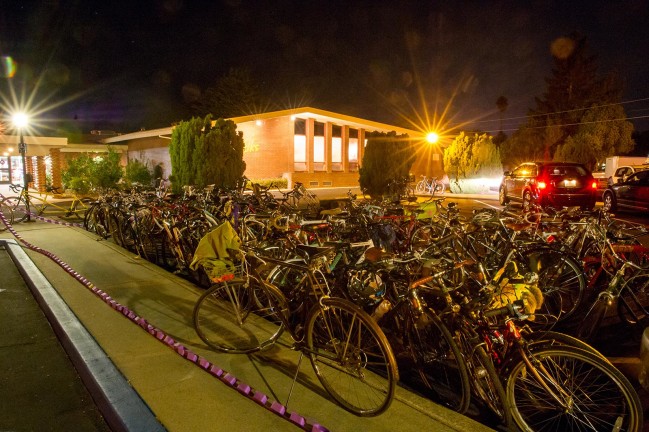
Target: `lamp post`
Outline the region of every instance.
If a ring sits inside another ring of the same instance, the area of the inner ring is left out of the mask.
[[[23,113],[15,113],[12,118],[14,126],[19,130],[19,153],[21,156],[23,171],[23,187],[27,193],[29,183],[31,180],[31,175],[27,173],[26,154],[26,143],[24,142],[23,131],[28,123],[27,115]],[[25,208],[27,217],[26,222],[31,221],[30,206],[30,201],[27,195],[25,201]]]

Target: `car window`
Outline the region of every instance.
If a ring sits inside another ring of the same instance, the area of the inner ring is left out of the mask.
[[[624,176],[630,174],[631,170],[629,167],[621,167],[616,170],[615,175],[617,177]]]
[[[579,165],[551,165],[546,167],[546,171],[551,177],[555,176],[566,177],[583,177],[588,175],[588,173],[584,167]]]
[[[525,164],[518,167],[513,171],[513,175],[517,177],[531,177],[536,175],[536,169],[535,165],[533,165]]]
[[[627,183],[645,185],[649,184],[649,171],[640,171],[632,175],[627,179]]]

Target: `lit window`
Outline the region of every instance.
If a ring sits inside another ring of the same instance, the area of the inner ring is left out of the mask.
[[[358,138],[350,138],[348,145],[348,152],[349,170],[353,172],[358,171]]]
[[[325,163],[325,141],[323,136],[314,136],[314,163]]]
[[[313,155],[313,169],[316,171],[325,171],[325,152],[324,123],[318,122],[314,122],[314,132]]]
[[[348,152],[348,156],[349,162],[358,162],[358,139],[356,138],[350,138],[349,141]]]
[[[332,140],[332,163],[341,163],[342,161],[342,138],[338,137],[333,137]]]
[[[294,171],[306,171],[306,135],[294,135]]]

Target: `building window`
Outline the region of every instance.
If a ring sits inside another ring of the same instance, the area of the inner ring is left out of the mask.
[[[296,172],[307,171],[306,146],[306,135],[302,134],[294,134],[294,171]]]
[[[307,120],[298,118],[294,120],[294,135],[306,135],[306,121]]]
[[[342,164],[342,127],[337,125],[332,125],[332,136],[331,163],[331,167],[332,171],[342,171],[343,167]]]
[[[313,167],[314,171],[323,171],[326,169],[325,162],[325,146],[324,127],[324,123],[316,122],[314,124],[314,137],[313,160]]]
[[[348,153],[349,171],[358,171],[358,131],[350,129],[350,136],[348,146]]]

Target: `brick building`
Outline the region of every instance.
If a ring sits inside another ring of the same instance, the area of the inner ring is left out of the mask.
[[[245,145],[246,176],[251,179],[286,178],[290,187],[296,180],[310,187],[345,187],[358,185],[358,169],[362,161],[366,133],[375,131],[387,133],[393,131],[399,135],[406,134],[416,142],[421,142],[421,151],[411,172],[416,176],[423,174],[442,177],[443,173],[441,152],[439,148],[425,143],[423,132],[398,127],[309,107],[300,108],[232,118],[238,130],[242,132]],[[127,145],[129,160],[136,159],[153,166],[160,165],[166,178],[172,173],[168,148],[173,127],[159,129],[136,132],[103,139],[103,143],[109,145]]]
[[[66,168],[68,160],[84,153],[98,154],[105,153],[108,149],[108,145],[96,143],[69,143],[67,138],[57,137],[48,137],[33,135],[25,135],[22,140],[26,145],[25,162],[27,174],[31,174],[32,181],[28,186],[41,192],[45,191],[48,183],[57,188],[62,188],[61,172]],[[20,137],[16,135],[6,135],[0,134],[0,185],[13,184],[23,185],[23,168],[22,157],[19,152]],[[123,154],[122,163],[126,165],[126,146],[115,145],[110,147]]]

